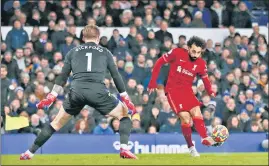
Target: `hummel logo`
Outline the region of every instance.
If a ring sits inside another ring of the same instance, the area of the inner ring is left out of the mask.
[[[180,59],[180,62],[185,62],[185,61]]]

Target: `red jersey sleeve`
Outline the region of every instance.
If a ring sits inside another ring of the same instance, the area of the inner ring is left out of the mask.
[[[207,66],[205,61],[202,61],[200,68],[198,72],[198,76],[199,74],[200,76],[201,77],[203,82],[205,86],[205,88],[208,94],[211,95],[213,94],[212,87],[210,81],[208,77],[207,70]]]
[[[202,62],[198,71],[198,75],[202,77],[202,78],[207,76],[207,67],[206,62],[202,61]]]
[[[177,49],[171,49],[169,52],[165,53],[162,57],[166,63],[168,63],[174,61],[176,59]]]
[[[152,75],[148,86],[149,89],[157,88],[157,82],[156,82],[161,68],[163,64],[169,63],[174,61],[176,57],[176,51],[177,50],[173,49],[171,50],[167,53],[166,53],[157,60],[154,66],[152,71]]]

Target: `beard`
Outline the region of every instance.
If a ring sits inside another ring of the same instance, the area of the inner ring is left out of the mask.
[[[195,57],[193,57],[189,54],[188,54],[191,61],[194,61],[198,59]]]

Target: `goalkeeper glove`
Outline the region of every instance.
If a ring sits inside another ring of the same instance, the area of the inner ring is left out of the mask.
[[[48,94],[46,98],[40,101],[36,106],[38,109],[43,109],[47,110],[56,100],[57,96],[57,93],[53,92],[52,92]]]
[[[124,93],[120,93],[118,96],[119,100],[123,102],[123,104],[125,104],[128,109],[128,114],[131,114],[132,115],[136,113],[136,110],[134,105],[130,99],[127,93],[128,92],[122,92]]]

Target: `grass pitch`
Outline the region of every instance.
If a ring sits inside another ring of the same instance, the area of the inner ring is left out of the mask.
[[[119,155],[113,154],[78,154],[70,155],[72,154],[50,155],[36,155],[32,160],[26,161],[19,161],[19,155],[1,155],[1,161],[2,165],[268,165],[268,153],[220,153],[208,154],[204,153],[198,158],[193,158],[188,154],[148,154],[138,155],[139,160],[134,160],[120,159]]]

